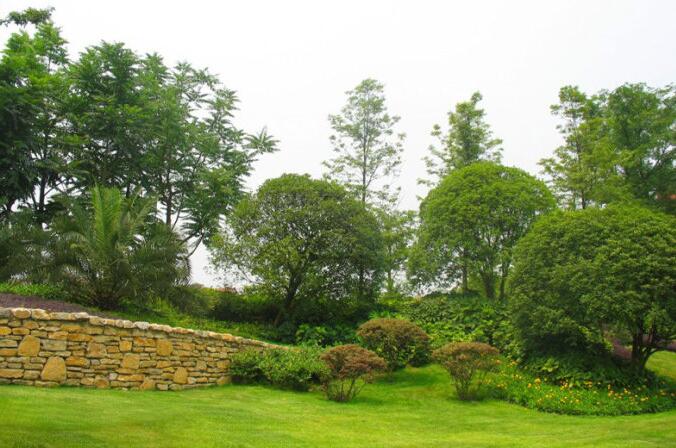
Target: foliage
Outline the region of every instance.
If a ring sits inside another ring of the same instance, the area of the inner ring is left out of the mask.
[[[366,383],[372,382],[375,373],[386,370],[386,362],[373,352],[353,344],[334,347],[321,354],[321,359],[329,366],[329,372],[324,381],[324,389],[327,396],[330,400],[341,402],[350,401],[357,396]]]
[[[611,330],[620,337],[625,333],[632,344],[632,367],[642,371],[649,356],[676,336],[676,310],[672,292],[676,289],[676,267],[673,262],[676,256],[676,227],[673,217],[636,206],[609,206],[603,210],[589,209],[581,211],[556,213],[542,219],[516,248],[514,273],[511,278],[510,315],[526,357],[582,353],[599,355],[607,351]]]
[[[334,133],[330,139],[337,157],[323,164],[329,169],[328,177],[342,183],[364,204],[390,204],[396,201],[397,192],[390,192],[390,185],[378,181],[381,179],[396,176],[403,149],[404,134],[395,134],[394,127],[401,118],[389,114],[385,103],[384,86],[374,79],[365,79],[353,90],[347,92],[348,100],[339,115],[330,115],[329,120]]]
[[[477,295],[464,295],[456,293],[449,294],[433,294],[417,299],[406,305],[403,311],[404,316],[421,327],[430,337],[431,347],[438,348],[449,342],[484,342],[502,348],[506,348],[510,341],[511,334],[504,305]]]
[[[415,235],[415,213],[412,211],[407,211],[376,209],[375,213],[381,224],[384,252],[384,262],[385,284],[386,293],[393,294],[400,293],[404,286],[399,278],[405,269],[406,263],[409,255],[410,247]]]
[[[545,159],[540,162],[563,206],[572,209],[615,202],[632,197],[643,202],[660,206],[674,213],[674,202],[672,198],[676,182],[673,124],[676,117],[675,87],[671,85],[661,88],[652,88],[642,84],[625,84],[612,91],[602,91],[590,97],[573,86],[562,87],[559,94],[559,104],[552,106],[552,112],[564,120],[559,129],[564,138],[564,145],[556,149],[554,157]]]
[[[502,139],[494,138],[488,124],[484,121],[485,111],[477,106],[482,99],[480,92],[474,92],[470,100],[456,104],[455,110],[448,113],[448,131],[444,133],[438,124],[433,127],[432,136],[439,140],[440,147],[430,146],[431,156],[424,157],[428,175],[437,180],[434,181],[427,179],[420,182],[429,185],[434,185],[456,169],[462,168],[478,161],[486,160],[500,163]]]
[[[477,342],[457,342],[447,344],[433,352],[433,359],[445,368],[453,380],[458,397],[462,400],[469,400],[477,397],[486,374],[497,369],[500,363],[498,350],[488,344]]]
[[[382,240],[375,218],[341,187],[333,183],[311,179],[307,176],[288,174],[265,182],[256,193],[240,202],[229,222],[229,229],[213,247],[212,260],[216,266],[226,269],[238,269],[255,281],[259,290],[279,304],[279,312],[275,320],[275,325],[293,319],[295,313],[304,305],[316,306],[325,303],[339,304],[354,313],[373,302],[380,285],[382,260]],[[314,307],[314,316],[321,316],[321,312]]]
[[[289,349],[267,349],[263,350],[251,349],[234,354],[230,362],[229,372],[235,382],[242,383],[268,383],[276,387],[301,391],[308,391],[313,384],[318,384],[328,373],[327,366],[319,359],[319,350],[307,348],[293,348]]]
[[[576,415],[616,415],[650,413],[666,411],[676,407],[676,393],[673,388],[663,384],[651,386],[619,387],[601,382],[587,381],[578,384],[564,380],[554,383],[548,382],[539,376],[529,374],[512,365],[504,365],[500,372],[486,381],[493,396],[530,408],[545,412]]]
[[[528,230],[537,217],[550,211],[554,206],[554,200],[544,183],[517,168],[506,167],[489,162],[477,162],[464,168],[455,170],[430,192],[421,204],[418,237],[409,260],[409,278],[416,284],[450,286],[460,279],[464,294],[469,291],[468,281],[471,274],[480,277],[485,297],[504,299],[506,278],[511,266],[513,246]]]
[[[119,190],[95,187],[91,191],[91,201],[88,207],[75,203],[70,210],[70,214],[62,217],[54,224],[54,235],[50,258],[47,262],[52,268],[51,276],[74,290],[93,305],[106,309],[119,308],[123,297],[133,298],[166,293],[172,286],[185,280],[189,274],[184,245],[164,224],[152,221],[152,203],[135,195],[125,199]]]
[[[225,291],[218,293],[212,312],[214,319],[235,322],[272,322],[275,316],[278,312],[278,306],[267,298],[259,294],[251,293],[246,293],[242,294],[232,291]]]
[[[72,297],[62,286],[54,284],[47,284],[13,283],[0,283],[0,293],[6,293],[24,296],[32,296],[39,297],[50,300],[67,301],[71,301]]]
[[[319,326],[307,324],[300,324],[296,332],[295,339],[295,343],[301,345],[318,346],[325,347],[354,342],[356,341],[356,335],[355,330],[352,326],[344,324],[328,325],[323,325]]]
[[[386,360],[389,372],[405,367],[408,364],[422,365],[428,361],[430,349],[428,335],[416,325],[406,320],[387,318],[378,318],[369,321],[361,325],[357,330],[357,334],[363,346]]]

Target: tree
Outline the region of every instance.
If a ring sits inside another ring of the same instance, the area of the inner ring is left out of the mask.
[[[340,114],[328,116],[334,133],[330,139],[337,157],[323,164],[329,170],[328,177],[343,183],[364,205],[396,203],[397,191],[390,191],[391,185],[379,181],[395,175],[401,162],[402,145],[405,135],[401,133],[395,134],[394,128],[401,118],[389,114],[385,103],[384,86],[374,79],[365,79],[353,90],[347,92],[348,99]]]
[[[552,107],[552,112],[564,120],[558,127],[564,138],[564,144],[555,150],[554,157],[543,159],[540,163],[549,178],[550,184],[563,206],[570,209],[583,208],[634,199],[672,211],[674,207],[673,195],[676,190],[676,179],[673,124],[676,119],[676,103],[673,85],[658,90],[642,84],[625,84],[610,92],[604,91],[589,97],[576,87],[567,86],[561,89],[559,95],[560,102]]]
[[[249,276],[267,295],[279,303],[279,312],[275,320],[276,325],[292,317],[297,307],[305,301],[320,305],[323,300],[348,305],[352,301],[371,303],[380,286],[382,266],[382,240],[375,217],[369,212],[344,189],[335,183],[312,179],[307,176],[288,174],[266,181],[254,195],[241,200],[229,220],[228,230],[212,248],[212,263],[227,271],[235,268]]]
[[[451,285],[460,278],[463,291],[468,293],[468,277],[474,273],[481,279],[484,294],[489,298],[494,298],[497,290],[500,299],[504,299],[506,278],[511,266],[512,250],[517,241],[525,234],[537,217],[554,209],[554,199],[544,183],[517,168],[506,167],[490,162],[477,162],[471,165],[454,171],[432,190],[421,204],[420,213],[421,223],[410,267],[411,276],[414,281],[425,284]]]
[[[493,137],[490,127],[485,121],[485,111],[477,107],[482,98],[480,92],[474,92],[469,101],[457,103],[454,111],[448,112],[448,130],[444,133],[439,125],[434,125],[431,135],[439,140],[440,147],[430,146],[431,156],[424,158],[429,176],[438,180],[442,179],[452,171],[481,160],[500,162],[502,140]],[[435,182],[428,179],[420,182],[434,186]]]
[[[380,209],[373,210],[380,221],[383,240],[384,252],[384,260],[385,288],[388,293],[395,293],[399,291],[398,279],[403,270],[405,272],[405,265],[408,258],[409,250],[415,234],[415,213],[412,211],[406,211],[394,210],[388,211]]]
[[[649,204],[657,204],[672,212],[676,211],[675,201],[673,196],[676,192],[676,153],[675,149],[676,133],[674,126],[676,119],[676,86],[672,85],[662,88],[651,88],[643,84],[626,84],[605,95],[607,123],[609,140],[617,156],[618,169],[634,197]]]
[[[166,67],[158,55],[139,56],[121,44],[103,43],[87,49],[69,71],[71,90],[69,105],[73,150],[79,160],[82,175],[75,180],[75,187],[80,190],[98,184],[122,188],[127,196],[137,188],[158,198],[163,221],[192,245],[192,251],[217,232],[223,218],[242,196],[244,179],[250,174],[254,162],[260,154],[274,151],[276,142],[264,130],[257,135],[249,134],[233,125],[232,119],[238,101],[235,92],[225,88],[215,76],[182,62],[172,69]]]
[[[557,127],[564,138],[564,144],[555,150],[555,157],[542,159],[540,163],[545,174],[549,176],[551,188],[556,194],[561,205],[570,209],[580,208],[584,209],[593,204],[604,204],[621,195],[620,177],[616,175],[614,155],[604,136],[605,130],[602,101],[598,96],[589,98],[576,87],[566,86],[559,91],[559,104],[551,106],[552,113],[564,121]]]
[[[50,20],[51,10],[37,10],[30,8],[22,12],[12,12],[3,23],[24,26],[30,24],[35,25],[35,31],[32,35],[23,30],[10,36],[0,64],[0,113],[2,117],[0,128],[0,164],[7,175],[0,184],[3,198],[4,215],[10,213],[15,203],[30,205],[34,211],[39,222],[46,223],[47,198],[60,183],[67,164],[61,141],[60,129],[63,119],[61,104],[65,91],[63,71],[67,61],[65,43],[58,30]]]
[[[519,340],[527,356],[573,354],[588,353],[596,358],[606,347],[610,333],[627,334],[632,345],[632,364],[641,372],[649,356],[676,338],[676,303],[673,298],[676,287],[676,268],[673,261],[676,256],[676,222],[673,217],[641,207],[626,205],[611,205],[606,208],[553,213],[539,221],[515,248],[514,267],[510,280],[510,314]]]
[[[189,277],[189,268],[185,246],[166,226],[154,218],[154,200],[141,198],[136,192],[126,199],[119,189],[94,187],[91,191],[91,203],[86,207],[76,203],[72,205],[68,214],[56,220],[53,227],[53,242],[48,249],[49,257],[48,263],[52,274],[52,280],[65,282],[92,304],[105,309],[119,308],[122,299],[147,296],[153,294],[161,294]]]

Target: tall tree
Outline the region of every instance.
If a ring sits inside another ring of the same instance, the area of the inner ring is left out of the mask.
[[[480,278],[485,296],[493,299],[497,294],[501,300],[505,297],[505,282],[511,266],[512,250],[517,241],[525,234],[537,217],[553,209],[555,205],[554,199],[545,184],[519,169],[506,167],[490,162],[477,162],[454,171],[432,190],[421,204],[418,236],[410,261],[411,278],[414,282],[431,285],[452,286],[460,279],[463,292],[468,291],[468,277],[473,274]]]
[[[67,156],[61,143],[61,128],[64,119],[61,104],[65,91],[63,71],[67,61],[65,42],[51,20],[51,10],[38,10],[30,8],[22,12],[10,13],[7,19],[2,22],[8,25],[13,24],[23,27],[34,25],[36,30],[31,34],[23,29],[10,36],[0,62],[0,112],[3,116],[0,143],[0,164],[5,165],[4,172],[10,173],[2,183],[4,212],[8,214],[15,202],[32,207],[39,222],[46,222],[47,198],[62,182],[67,163]]]
[[[676,165],[676,125],[676,86],[670,85],[664,88],[651,88],[643,84],[624,84],[606,95],[606,111],[609,140],[617,156],[618,169],[626,182],[628,188],[635,197],[643,202],[659,204],[672,212],[676,212]]]
[[[501,158],[501,149],[502,139],[494,138],[489,126],[485,119],[485,111],[477,105],[482,99],[482,95],[478,92],[474,92],[469,101],[457,103],[454,110],[448,113],[448,130],[444,133],[440,125],[434,125],[431,135],[439,140],[439,147],[430,146],[431,155],[424,158],[428,174],[431,179],[420,180],[422,184],[434,185],[455,169],[462,168],[472,163],[482,160],[499,162]]]
[[[551,106],[552,114],[561,119],[562,123],[556,126],[564,139],[564,144],[556,149],[552,158],[545,158],[540,161],[544,173],[548,176],[550,185],[562,206],[571,209],[584,209],[593,204],[601,204],[609,202],[623,195],[621,181],[615,170],[615,157],[606,137],[606,127],[604,121],[604,109],[602,97],[597,96],[589,97],[574,86],[564,86],[559,93],[559,103]]]
[[[353,90],[347,92],[347,103],[342,109],[340,114],[328,116],[334,133],[330,138],[336,158],[323,163],[329,170],[326,176],[342,183],[359,198],[363,205],[390,204],[396,201],[398,189],[393,190],[388,181],[395,175],[400,164],[405,135],[394,130],[401,117],[389,115],[385,102],[384,85],[373,79],[365,79]]]

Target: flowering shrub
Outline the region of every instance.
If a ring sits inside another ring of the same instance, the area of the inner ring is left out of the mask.
[[[366,383],[371,382],[375,374],[386,369],[386,364],[384,360],[373,352],[354,344],[333,347],[321,355],[321,359],[328,365],[329,372],[324,381],[324,389],[328,398],[334,401],[343,402],[350,401],[359,393]]]
[[[417,366],[423,365],[429,361],[430,348],[428,335],[418,326],[406,320],[387,318],[371,319],[359,327],[357,333],[364,347],[371,350],[384,359],[387,363],[388,370],[393,371],[404,367],[410,363]]]
[[[516,362],[503,367],[499,373],[486,380],[486,384],[491,388],[494,397],[546,412],[580,415],[611,415],[634,414],[664,411],[676,407],[676,391],[670,389],[664,384],[657,386],[617,387],[610,384],[588,381],[581,383],[563,381],[557,384],[550,383],[542,378],[531,375],[516,367]]]
[[[450,343],[433,352],[433,359],[444,367],[452,378],[459,398],[465,400],[476,398],[486,373],[496,370],[500,363],[498,350],[488,344],[476,342],[459,342],[457,343]]]

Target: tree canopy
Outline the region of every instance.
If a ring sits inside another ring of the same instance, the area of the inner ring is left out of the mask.
[[[249,276],[268,296],[277,300],[280,305],[276,323],[291,318],[300,302],[311,302],[321,307],[322,302],[338,302],[349,308],[350,304],[358,306],[360,302],[372,302],[379,289],[382,275],[382,239],[375,217],[345,190],[337,184],[300,175],[288,174],[266,181],[256,192],[239,203],[229,221],[228,229],[213,249],[213,260],[218,266],[227,270],[234,267]]]
[[[544,183],[517,168],[506,167],[490,162],[478,162],[452,172],[422,201],[420,212],[420,226],[410,262],[409,269],[411,280],[419,284],[450,286],[460,279],[463,290],[467,293],[469,276],[475,275],[480,279],[484,294],[489,298],[505,296],[505,281],[511,265],[512,250],[517,241],[525,234],[537,217],[553,209],[554,199]]]

